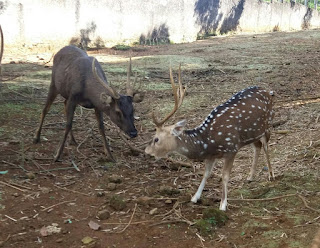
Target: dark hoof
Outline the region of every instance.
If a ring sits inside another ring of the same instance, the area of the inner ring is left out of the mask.
[[[34,138],[33,140],[33,144],[38,144],[40,142],[40,138]]]
[[[60,158],[61,157],[56,155],[54,158],[54,162],[61,162]]]

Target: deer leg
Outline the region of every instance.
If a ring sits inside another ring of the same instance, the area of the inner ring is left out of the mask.
[[[35,144],[39,142],[40,142],[40,136],[44,120],[44,119],[48,112],[53,102],[57,96],[58,95],[53,83],[51,83],[49,90],[49,91],[45,106],[42,111],[40,121],[40,123],[35,135],[33,142]]]
[[[266,157],[268,166],[269,178],[269,180],[273,179],[274,181],[275,177],[275,176],[271,165],[269,156],[268,151],[268,139],[267,135],[264,135],[260,140],[262,144]]]
[[[225,157],[225,161],[222,172],[222,196],[219,209],[223,211],[226,211],[227,203],[227,194],[228,192],[227,187],[230,176],[230,173],[233,165],[234,159],[236,154],[232,153],[233,154],[227,154]]]
[[[65,142],[69,133],[72,128],[72,123],[74,115],[74,113],[77,104],[71,96],[67,101],[66,106],[67,123],[66,124],[65,133],[62,141],[56,155],[54,159],[55,162],[58,161],[64,148]]]
[[[104,153],[105,151],[106,156],[114,162],[115,162],[115,160],[112,155],[110,149],[110,148],[106,139],[104,125],[103,120],[103,116],[102,112],[96,109],[95,108],[95,113],[98,124],[100,134],[101,134],[103,141],[104,149]]]
[[[254,151],[254,156],[252,165],[249,176],[248,175],[247,181],[251,182],[253,179],[255,173],[258,160],[262,145],[262,144],[259,140],[258,142],[252,143],[252,144]]]
[[[216,159],[212,160],[205,160],[205,172],[203,178],[199,187],[197,191],[193,197],[192,197],[191,201],[195,203],[200,199],[201,195],[207,180],[209,177],[211,173],[212,169],[216,162]]]
[[[77,145],[77,143],[74,137],[72,129],[70,131],[70,145]],[[65,100],[64,103],[64,109],[65,115],[67,118],[67,100]]]

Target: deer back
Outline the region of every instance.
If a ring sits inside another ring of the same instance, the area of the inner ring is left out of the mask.
[[[212,155],[213,150],[217,153],[236,152],[242,147],[258,140],[269,131],[273,115],[272,106],[272,92],[271,94],[262,88],[254,86],[243,90],[232,96],[229,100],[215,108],[207,117],[202,124],[194,129],[185,131],[185,134],[191,137],[198,146],[199,150],[205,151],[202,155],[208,154]]]

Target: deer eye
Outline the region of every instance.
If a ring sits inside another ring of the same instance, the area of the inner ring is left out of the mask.
[[[157,143],[159,140],[159,138],[155,138],[154,141],[154,143]]]

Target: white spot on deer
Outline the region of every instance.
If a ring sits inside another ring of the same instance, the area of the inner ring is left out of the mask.
[[[222,132],[218,132],[218,135],[222,135]]]
[[[208,148],[208,145],[207,144],[203,144],[203,148],[206,149]]]
[[[224,139],[227,141],[229,141],[232,140],[228,137]]]
[[[252,108],[255,108],[255,105],[251,105]]]
[[[245,102],[242,102],[242,105],[245,105]]]
[[[215,143],[215,141],[213,139],[209,142],[214,143]]]
[[[187,148],[183,147],[181,148],[183,152],[188,153],[189,151]]]

